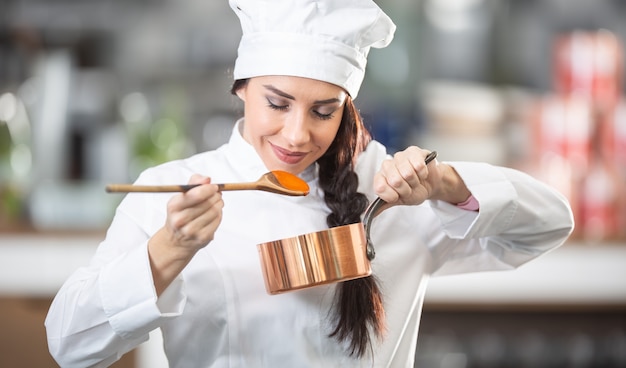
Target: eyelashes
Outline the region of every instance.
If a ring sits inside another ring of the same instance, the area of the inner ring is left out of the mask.
[[[269,107],[274,110],[280,111],[284,111],[288,110],[289,105],[277,105],[273,103],[269,100],[268,101],[268,107]]]
[[[268,105],[268,107],[272,109],[272,110],[281,111],[286,111],[289,109],[289,105],[278,105],[274,103],[269,99],[267,99]],[[319,111],[313,110],[313,113],[318,119],[323,120],[328,120],[333,118],[333,112],[326,114],[320,113]]]

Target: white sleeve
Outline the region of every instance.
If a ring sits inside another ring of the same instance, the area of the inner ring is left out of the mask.
[[[100,245],[90,265],[75,271],[58,292],[51,306],[45,321],[50,352],[61,367],[106,367],[147,339],[150,331],[160,326],[166,320],[180,314],[186,301],[182,278],[176,279],[157,300],[150,267],[147,249],[148,234],[132,218],[125,210],[135,208],[147,212],[149,207],[137,207],[141,196],[136,196],[120,205],[104,240]]]
[[[482,163],[450,162],[462,178],[472,194],[478,202],[480,207],[479,211],[466,211],[446,202],[432,201],[431,206],[442,225],[444,232],[430,232],[431,252],[435,261],[435,275],[515,268],[528,261],[563,244],[571,233],[574,225],[572,211],[566,198],[554,189],[524,173],[516,170]]]

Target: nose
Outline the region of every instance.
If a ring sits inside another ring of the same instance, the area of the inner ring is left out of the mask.
[[[310,137],[309,124],[307,119],[306,113],[298,111],[295,111],[289,118],[284,125],[282,131],[283,136],[290,145],[296,147],[302,146],[310,141]]]

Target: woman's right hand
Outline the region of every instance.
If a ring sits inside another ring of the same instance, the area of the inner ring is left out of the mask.
[[[188,191],[172,196],[167,205],[167,215],[165,225],[148,241],[148,252],[150,259],[154,284],[158,295],[167,287],[191,260],[198,250],[202,249],[212,240],[222,218],[223,199],[216,185],[210,185],[210,178],[194,174],[188,184],[202,184]]]
[[[203,184],[172,197],[167,204],[167,219],[164,227],[170,238],[171,246],[180,250],[194,253],[208,244],[212,239],[221,221],[223,204],[222,196],[218,189],[217,185],[210,185],[210,178],[194,174],[188,184]]]

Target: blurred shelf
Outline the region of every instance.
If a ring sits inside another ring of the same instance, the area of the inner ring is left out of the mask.
[[[425,301],[426,305],[440,306],[451,305],[463,305],[468,308],[484,305],[495,305],[504,307],[581,308],[626,308],[626,244],[616,243],[590,244],[582,243],[569,243],[543,256],[512,271],[491,272],[435,277],[430,279]]]
[[[86,234],[71,235],[57,232],[31,235],[23,234],[0,234],[0,295],[35,297],[44,297],[53,296],[73,271],[82,266],[87,265],[103,235]]]
[[[569,243],[513,271],[490,272],[434,277],[430,281],[425,302],[427,306],[487,306],[492,305],[550,307],[584,306],[593,307],[626,307],[626,245],[617,243],[593,244]],[[82,233],[74,235],[59,233],[33,235],[0,233],[0,295],[44,297],[54,295],[67,277],[76,269],[88,263],[103,236],[99,233]]]

